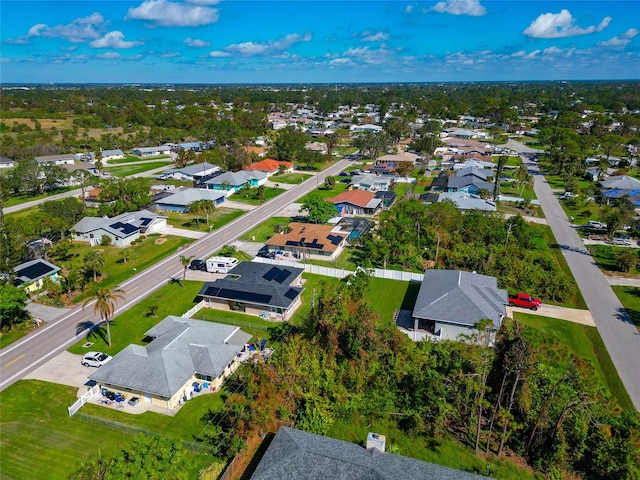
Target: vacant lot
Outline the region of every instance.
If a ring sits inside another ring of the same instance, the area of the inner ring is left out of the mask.
[[[114,176],[124,177],[137,174],[158,168],[167,166],[173,163],[170,161],[150,161],[145,163],[135,164],[123,165],[112,167],[107,167],[103,169]]]

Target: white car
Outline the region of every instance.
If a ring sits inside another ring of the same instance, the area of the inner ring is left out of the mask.
[[[631,241],[627,238],[619,237],[617,237],[612,239],[612,243],[615,245],[625,246],[629,246],[631,245]]]
[[[606,224],[598,221],[589,221],[587,224],[587,228],[591,229],[602,230],[606,230],[607,226]]]
[[[86,367],[99,367],[105,364],[113,358],[105,353],[99,352],[89,352],[84,355],[82,359],[81,364]]]
[[[558,198],[561,200],[566,200],[566,199],[578,197],[578,194],[577,194],[570,192],[565,192]]]

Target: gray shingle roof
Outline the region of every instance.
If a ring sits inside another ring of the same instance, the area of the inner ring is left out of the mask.
[[[242,170],[237,172],[226,172],[211,179],[206,181],[205,184],[221,185],[225,182],[229,182],[230,187],[240,186],[243,185],[251,180],[260,180],[266,178],[267,174],[263,172],[250,170]]]
[[[440,194],[437,201],[440,202],[447,200],[453,201],[459,209],[464,210],[497,211],[495,203],[481,198],[477,195],[470,194],[463,192],[445,192]]]
[[[473,176],[477,177],[482,180],[486,180],[491,176],[493,176],[493,172],[482,168],[478,168],[474,166],[470,166],[461,169],[456,172],[456,176],[459,177],[469,176]]]
[[[426,270],[413,312],[413,317],[454,324],[472,326],[482,319],[489,319],[493,321],[496,328],[500,327],[501,320],[506,314],[505,306],[508,302],[508,296],[505,290],[497,289],[497,278],[484,275],[456,270]]]
[[[257,305],[287,308],[297,299],[304,289],[300,287],[294,287],[290,285],[302,273],[304,269],[245,261],[240,263],[230,271],[228,277],[205,283],[198,295],[220,299],[235,301]]]
[[[104,230],[119,238],[125,238],[138,231],[142,228],[146,227],[159,216],[154,213],[143,209],[143,210],[132,212],[127,212],[110,218],[98,217],[85,217],[71,228],[79,234],[85,234],[100,229]]]
[[[416,480],[420,479],[431,480],[477,480],[489,478],[389,453],[382,453],[376,450],[369,451],[356,444],[302,431],[287,427],[280,427],[253,474],[250,480],[322,480],[326,479],[337,480],[398,480],[405,479]]]
[[[206,200],[211,200],[215,202],[226,196],[224,192],[206,189],[188,188],[155,201],[156,204],[161,205],[170,205],[187,206],[193,202],[205,199]]]
[[[600,185],[604,188],[609,189],[625,189],[627,190],[640,189],[640,181],[632,177],[625,175],[620,176],[615,176],[609,177],[600,181]]]
[[[175,169],[168,169],[162,172],[165,174],[172,174],[178,172],[188,176],[199,175],[203,174],[203,172],[210,170],[220,170],[220,167],[206,162],[202,162],[204,163],[195,164]]]
[[[448,178],[447,184],[449,188],[454,188],[458,189],[473,185],[477,186],[481,190],[485,190],[492,191],[494,187],[493,184],[482,180],[476,177],[471,175],[465,176],[452,176]]]
[[[168,398],[172,396],[196,373],[218,377],[252,336],[233,326],[173,316],[169,316],[144,334],[155,338],[148,346],[130,345],[120,352],[109,362],[88,377],[93,380],[131,389],[150,393]]]

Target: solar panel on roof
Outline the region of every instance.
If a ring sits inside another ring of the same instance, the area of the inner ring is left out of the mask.
[[[286,292],[284,296],[292,301],[293,301],[299,296],[300,292],[297,290],[293,288],[291,288]]]
[[[16,272],[16,276],[21,277],[23,276],[30,279],[35,279],[54,271],[55,269],[43,263],[39,262],[27,267],[21,269]]]
[[[254,303],[269,304],[272,297],[271,295],[262,294],[254,292],[242,291],[230,289],[222,288],[219,292],[217,296],[222,298],[234,300],[238,300],[250,302]]]
[[[109,227],[115,230],[117,230],[126,235],[132,233],[133,233],[139,229],[135,226],[127,223],[117,222],[116,223],[109,225]]]
[[[268,281],[272,281],[274,280],[278,283],[282,283],[289,277],[290,273],[286,270],[275,267],[271,267],[263,276],[263,278]]]
[[[141,226],[147,226],[152,220],[152,218],[148,218],[144,217],[146,218],[142,218],[140,222]]]
[[[342,240],[342,238],[341,236],[333,235],[328,235],[327,238],[333,245],[339,245]]]

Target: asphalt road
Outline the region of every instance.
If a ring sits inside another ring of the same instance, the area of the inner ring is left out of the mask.
[[[566,216],[548,183],[535,163],[527,162],[528,170],[535,177],[534,190],[544,212],[548,224],[551,228],[576,281],[614,365],[636,409],[640,410],[640,334],[610,286],[605,276],[596,265],[581,239]],[[517,145],[507,145],[515,149]],[[532,151],[528,149],[519,151]]]
[[[351,163],[347,160],[341,160],[313,177],[264,204],[246,213],[235,221],[198,240],[131,278],[120,285],[126,295],[126,301],[116,305],[115,315],[122,313],[147,297],[154,291],[167,283],[170,278],[179,278],[184,271],[178,259],[180,255],[202,258],[209,256],[226,244],[230,244],[243,234],[297,200],[302,196],[322,184],[327,176],[335,175]],[[100,322],[99,317],[93,314],[93,302],[84,309],[77,307],[64,316],[37,330],[15,343],[0,351],[0,392],[11,385],[39,366],[83,337],[87,330]]]

